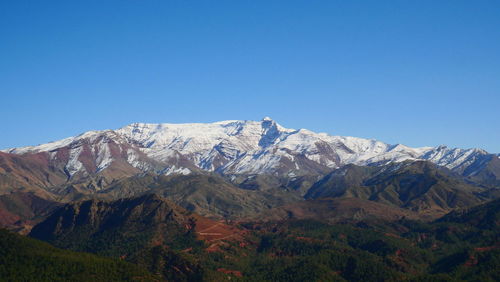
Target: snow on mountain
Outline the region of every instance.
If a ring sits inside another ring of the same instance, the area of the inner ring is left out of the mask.
[[[162,124],[135,123],[116,130],[90,131],[77,136],[41,145],[3,150],[3,152],[18,154],[30,154],[44,152],[51,154],[52,158],[62,155],[66,156],[65,170],[70,178],[78,172],[97,173],[120,161],[142,171],[154,171],[158,173],[169,174],[174,173],[187,174],[197,169],[222,173],[227,175],[236,174],[258,174],[301,175],[339,167],[346,164],[373,165],[410,160],[427,160],[454,170],[463,171],[482,156],[489,155],[482,149],[456,149],[443,146],[433,147],[412,148],[402,145],[391,145],[379,141],[353,137],[334,136],[323,133],[317,133],[304,129],[297,130],[284,128],[268,117],[260,121],[249,121],[231,120],[212,123]],[[87,164],[90,155],[92,165]],[[66,147],[69,152],[62,153]]]
[[[465,166],[469,165],[474,162],[477,155],[484,155],[489,154],[485,151],[480,149],[464,149],[454,148],[450,149],[445,146],[437,146],[439,147],[433,148],[425,153],[422,158],[433,162],[441,166],[444,166],[448,168],[453,170]]]

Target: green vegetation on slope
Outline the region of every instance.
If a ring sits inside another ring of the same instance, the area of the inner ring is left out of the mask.
[[[333,225],[310,218],[303,220],[288,219],[274,222],[262,222],[242,223],[246,235],[242,239],[213,241],[204,243],[198,240],[193,233],[197,221],[192,219],[186,211],[155,195],[148,195],[139,198],[109,202],[90,201],[61,208],[45,221],[34,228],[31,235],[47,240],[58,246],[118,257],[137,264],[168,281],[222,281],[226,279],[248,281],[455,281],[500,281],[499,200],[461,212],[452,213],[434,222],[423,222],[403,218],[391,221],[377,220],[353,220]],[[208,229],[210,234],[216,229]]]
[[[6,230],[0,229],[0,280],[5,281],[116,281],[157,281],[156,278],[145,270],[135,265],[116,259],[99,257],[95,255],[86,253],[80,253],[56,248],[46,243],[19,235]]]

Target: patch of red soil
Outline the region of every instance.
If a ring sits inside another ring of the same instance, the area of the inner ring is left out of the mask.
[[[478,260],[477,257],[475,257],[472,253],[469,257],[469,258],[464,264],[464,266],[469,267],[470,267],[474,266],[478,264]]]
[[[401,238],[401,237],[395,234],[391,233],[384,233],[385,236],[390,237],[397,238]]]
[[[234,270],[229,270],[224,268],[220,268],[216,270],[219,272],[221,272],[226,274],[230,274],[240,278],[243,277],[242,273],[240,271]]]
[[[94,153],[88,144],[84,144],[83,146],[82,144],[82,151],[79,156],[78,159],[82,164],[86,170],[86,171],[91,172],[92,172],[96,171],[97,167],[95,162],[95,158]]]
[[[318,242],[322,242],[321,240],[313,238],[308,237],[296,236],[291,236],[293,237],[297,240],[304,241],[310,243]]]
[[[243,239],[244,232],[236,227],[231,225],[226,224],[222,221],[217,221],[206,218],[201,216],[195,215],[196,223],[195,230],[198,238],[208,242],[212,242],[221,240],[242,241]]]
[[[476,254],[470,254],[469,258],[464,264],[464,266],[469,267],[471,267],[477,265],[479,261],[478,260],[477,256],[474,255]],[[495,246],[478,247],[474,248],[474,251],[477,252],[484,252],[491,251],[497,249],[499,249],[500,247],[499,245],[493,245]]]
[[[5,209],[3,209],[0,205],[0,226],[5,227],[10,227],[12,226],[21,219],[20,217],[12,213],[11,213]]]
[[[206,248],[206,251],[210,253],[221,252],[223,251],[220,248],[221,243],[219,242],[220,243],[215,243],[210,245],[210,246]]]
[[[475,251],[480,252],[484,252],[493,250],[498,249],[500,248],[500,246],[489,246],[485,247],[480,247],[474,248]]]
[[[228,224],[224,221],[218,221],[206,218],[198,215],[194,215],[195,220],[196,222],[195,227],[195,231],[198,238],[210,244],[206,250],[208,252],[222,252],[221,247],[230,245],[226,242],[232,241],[238,244],[238,246],[244,248],[250,244],[245,240],[245,236],[247,232],[231,224]]]

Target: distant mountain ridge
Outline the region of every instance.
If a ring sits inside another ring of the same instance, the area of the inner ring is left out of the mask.
[[[316,183],[310,188],[305,196],[306,199],[316,199],[332,197],[339,198],[354,198],[372,201],[387,205],[411,210],[430,217],[440,216],[454,209],[473,206],[496,197],[487,189],[467,183],[464,178],[448,169],[426,161],[406,161],[379,167],[373,167],[350,165],[345,166],[332,172]]]
[[[449,148],[445,146],[413,148],[399,144],[393,145],[374,140],[352,137],[335,136],[302,129],[296,130],[283,127],[271,119],[266,117],[260,121],[247,121],[233,120],[210,123],[172,124],[157,124],[135,123],[116,130],[90,131],[77,136],[41,145],[3,150],[2,152],[17,155],[43,158],[52,171],[64,174],[69,180],[91,175],[100,174],[107,176],[122,174],[129,176],[141,172],[151,172],[161,174],[187,174],[199,171],[215,172],[224,175],[246,175],[269,174],[291,177],[311,174],[326,173],[347,164],[364,165],[380,165],[408,160],[427,160],[460,173],[465,176],[473,176],[477,174],[494,159],[498,161],[500,157],[480,149],[469,149]]]

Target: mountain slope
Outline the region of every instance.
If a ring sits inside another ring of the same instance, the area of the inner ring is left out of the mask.
[[[496,199],[487,203],[467,209],[460,210],[454,211],[439,219],[438,222],[443,222],[464,224],[477,227],[483,229],[488,229],[492,230],[496,228],[497,232],[500,228],[500,199]]]
[[[447,169],[425,161],[405,162],[379,167],[362,167],[351,165],[335,170],[313,185],[304,197],[311,199],[330,197],[357,198],[363,199],[412,210],[433,217],[445,214],[455,208],[461,208],[473,206],[487,200],[486,189],[466,183],[463,178]]]
[[[308,200],[287,205],[276,208],[269,212],[258,215],[258,219],[272,221],[301,220],[315,220],[325,222],[332,224],[340,222],[375,221],[381,220],[386,221],[394,221],[402,218],[419,219],[420,215],[418,213],[409,210],[358,198],[320,198],[322,199]]]
[[[113,202],[94,200],[85,201],[66,205],[56,210],[45,220],[32,229],[30,236],[52,243],[56,242],[58,247],[69,248],[82,251],[98,251],[102,254],[115,254],[124,255],[135,252],[148,242],[152,242],[155,236],[160,236],[157,240],[165,240],[173,242],[192,235],[194,228],[194,223],[188,212],[167,201],[160,198],[153,194],[149,194],[138,198],[120,200]],[[93,238],[89,241],[80,239],[83,238]]]
[[[41,198],[31,193],[15,192],[10,194],[0,195],[0,227],[7,228],[11,230],[15,230],[23,234],[29,232],[32,226],[42,220],[61,204]]]
[[[490,187],[500,187],[500,158],[493,155],[489,155],[482,158],[478,161],[468,167],[464,172],[465,176],[466,174],[470,180]]]
[[[156,277],[147,272],[144,268],[116,259],[100,257],[92,254],[75,252],[56,248],[44,242],[22,236],[0,229],[0,276],[2,281],[113,281],[159,281]]]
[[[160,176],[148,175],[131,177],[118,181],[93,196],[109,199],[118,199],[124,197],[132,197],[140,195],[144,193],[156,193],[189,210],[201,215],[206,216],[222,218],[242,218],[269,210],[270,208],[280,206],[285,204],[302,200],[298,192],[288,191],[278,188],[270,188],[265,191],[260,191],[241,189],[235,186],[216,175],[191,174],[184,176]]]
[[[185,212],[171,203],[154,195],[148,195],[137,198],[112,202],[92,201],[68,205],[56,211],[55,216],[38,225],[49,227],[39,229],[56,245],[65,245],[71,248],[90,248],[93,252],[104,253],[136,263],[163,277],[167,281],[327,281],[462,281],[496,281],[498,277],[499,248],[498,243],[498,200],[463,212],[449,215],[440,220],[432,222],[420,222],[406,218],[391,217],[373,222],[369,216],[327,224],[313,220],[319,214],[321,220],[327,219],[329,210],[333,205],[333,211],[340,202],[348,202],[338,212],[358,212],[356,205],[361,203],[366,211],[383,213],[384,205],[357,199],[334,199],[316,200],[298,207],[287,207],[287,211],[307,211],[304,215],[273,221],[241,223],[246,229],[242,230],[192,214],[197,235],[203,237],[208,247],[188,234],[180,237],[181,241],[165,237],[163,233],[192,229],[182,225]],[[166,217],[164,212],[171,209],[178,216]],[[409,211],[393,208],[404,214],[412,214]],[[115,240],[116,236],[126,237],[126,240]],[[481,224],[474,221],[476,217]]]
[[[204,273],[199,264],[200,259],[204,258],[205,250],[217,250],[217,245],[227,241],[238,241],[242,239],[241,232],[237,228],[196,215],[155,194],[149,194],[138,197],[113,201],[92,200],[68,204],[54,211],[51,216],[34,227],[29,235],[33,237],[50,243],[58,247],[79,251],[85,251],[107,256],[118,257],[140,265],[161,276],[167,281],[199,281]],[[206,248],[204,241],[211,245]]]

